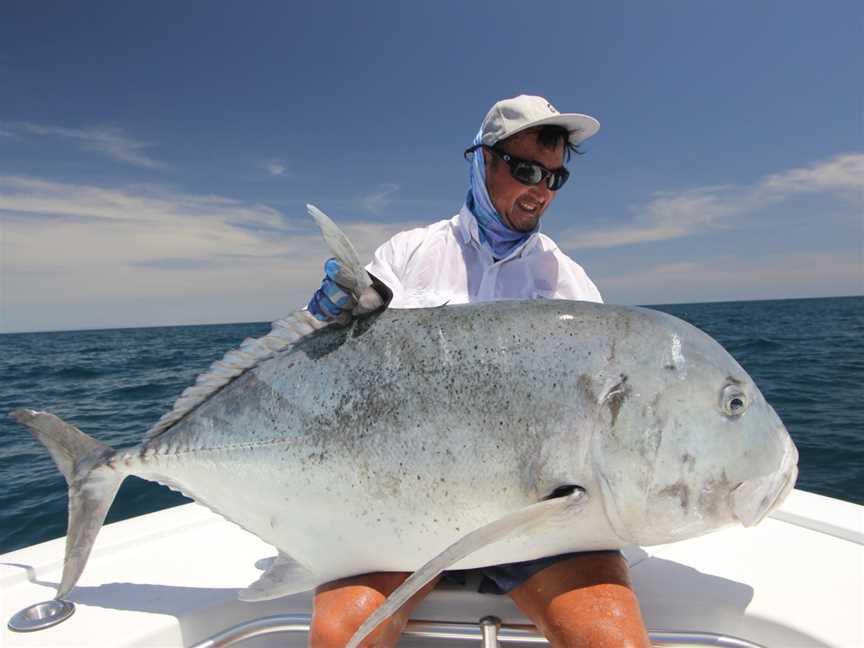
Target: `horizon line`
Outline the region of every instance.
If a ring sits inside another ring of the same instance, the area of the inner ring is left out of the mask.
[[[0,332],[0,336],[9,335],[86,332],[124,330],[152,329],[163,328],[223,326],[254,324],[271,324],[273,320],[253,320],[247,321],[196,323],[153,324],[149,325],[102,326],[68,329],[45,329],[8,331]],[[655,307],[718,304],[761,302],[792,301],[826,299],[837,299],[860,298],[864,297],[864,293],[860,294],[821,296],[797,297],[763,298],[688,302],[671,302],[648,304],[606,304],[610,305],[619,305],[649,308]]]

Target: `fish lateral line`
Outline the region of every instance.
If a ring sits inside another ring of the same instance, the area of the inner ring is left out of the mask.
[[[282,438],[266,439],[259,442],[250,442],[230,444],[206,447],[187,447],[179,448],[173,451],[159,451],[158,445],[146,445],[140,446],[142,453],[139,457],[145,461],[150,458],[159,457],[168,458],[185,456],[190,454],[207,453],[215,453],[227,451],[250,450],[254,450],[276,446],[288,443],[288,439]],[[118,458],[122,459],[126,455],[121,449],[118,453]]]

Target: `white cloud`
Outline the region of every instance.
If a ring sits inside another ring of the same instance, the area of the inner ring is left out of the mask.
[[[714,229],[738,226],[739,217],[803,192],[823,192],[845,199],[860,200],[864,194],[864,154],[853,153],[843,155],[805,167],[769,175],[750,186],[730,185],[698,188],[679,192],[658,192],[646,203],[634,209],[635,215],[629,225],[594,229],[569,229],[559,238],[563,248],[601,248],[681,238],[701,234]]]
[[[765,194],[777,194],[784,195],[803,192],[822,192],[843,193],[848,192],[860,198],[864,195],[864,154],[845,154],[828,161],[814,164],[808,167],[796,169],[767,176],[759,185],[758,192]]]
[[[271,176],[281,176],[285,174],[287,169],[285,162],[282,160],[274,158],[261,163],[261,167],[265,169]]]
[[[599,275],[593,277],[603,289],[604,297],[608,303],[637,303],[644,304],[721,301],[755,299],[787,298],[791,295],[802,296],[836,296],[864,294],[864,260],[859,252],[838,251],[831,253],[823,252],[781,253],[743,257],[721,256],[691,261],[659,264],[633,268],[619,274]]]
[[[392,183],[388,183],[381,186],[379,191],[368,194],[360,199],[360,203],[363,209],[374,214],[380,214],[392,201],[390,196],[399,190],[399,186]]]
[[[0,175],[0,211],[58,217],[67,217],[71,220],[106,219],[115,223],[154,223],[163,222],[182,223],[233,218],[242,218],[261,226],[281,226],[282,222],[280,212],[266,206],[246,204],[218,196],[174,193],[166,190],[141,188],[118,189],[54,182],[26,176]],[[34,225],[39,221],[29,221]]]
[[[311,219],[301,210],[289,217],[265,205],[246,203],[218,196],[186,194],[153,188],[110,188],[53,182],[30,177],[0,175],[0,292],[2,299],[0,330],[21,330],[265,320],[278,318],[305,302],[321,281],[323,261],[330,255]],[[355,222],[341,224],[362,258],[369,258],[377,245],[412,223],[379,223]]]
[[[168,166],[142,152],[155,144],[133,139],[125,135],[122,129],[106,127],[94,127],[83,129],[76,129],[56,126],[27,123],[15,125],[16,130],[30,134],[40,136],[57,137],[77,142],[83,150],[92,151],[103,154],[117,161],[143,168],[163,168]]]

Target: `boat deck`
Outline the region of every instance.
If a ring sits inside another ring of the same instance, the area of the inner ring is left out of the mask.
[[[625,550],[648,628],[657,631],[689,631],[737,637],[765,646],[813,648],[859,648],[864,646],[864,507],[796,490],[779,509],[755,529],[735,528],[675,544]],[[32,633],[13,633],[4,624],[17,610],[52,598],[62,570],[63,538],[0,556],[0,597],[4,619],[2,647],[61,646],[191,646],[234,624],[270,615],[309,614],[311,593],[254,604],[236,601],[236,593],[261,575],[255,564],[276,552],[268,545],[196,504],[189,504],[105,526],[80,582],[68,598],[77,605],[73,616],[57,626]],[[515,625],[526,622],[508,597],[476,594],[471,588],[437,588],[415,612],[416,619],[474,623],[490,614]],[[305,635],[275,635],[249,640],[243,646],[305,646]],[[441,646],[449,643],[407,637],[404,646]]]

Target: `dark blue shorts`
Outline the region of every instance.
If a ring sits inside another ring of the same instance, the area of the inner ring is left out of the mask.
[[[445,572],[443,576],[448,582],[462,584],[466,583],[468,575],[478,573],[483,576],[478,589],[479,593],[496,594],[506,594],[526,581],[535,574],[556,563],[582,555],[587,552],[573,552],[533,560],[492,566],[469,570],[457,570]],[[621,554],[616,550],[610,551],[599,551],[590,553],[604,553]]]

